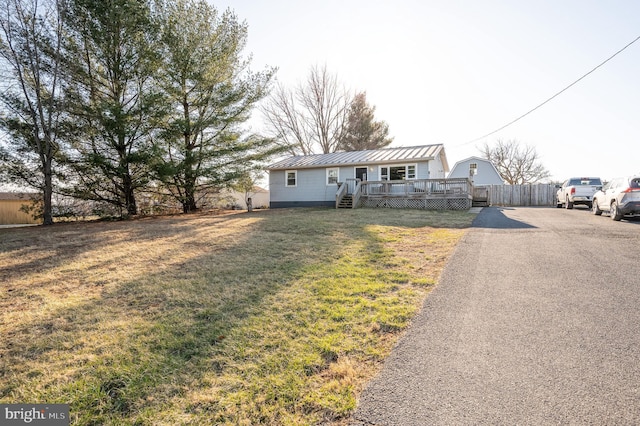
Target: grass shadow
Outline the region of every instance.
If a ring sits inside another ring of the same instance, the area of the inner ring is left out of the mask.
[[[230,424],[250,421],[238,408],[243,404],[256,423],[295,424],[304,415],[329,418],[338,410],[348,411],[357,385],[348,381],[357,369],[348,359],[380,361],[385,354],[374,349],[374,340],[383,340],[405,327],[416,307],[416,292],[405,284],[427,288],[434,279],[420,282],[405,270],[410,266],[418,271],[431,253],[423,253],[415,265],[390,251],[389,243],[401,248],[406,241],[404,255],[416,255],[415,245],[426,237],[421,230],[432,225],[444,228],[445,216],[423,217],[413,213],[300,209],[293,211],[266,211],[253,214],[151,221],[121,228],[112,224],[94,229],[91,239],[81,232],[60,242],[52,230],[54,249],[67,254],[39,268],[38,259],[24,261],[38,271],[31,274],[19,261],[12,266],[32,277],[14,276],[7,284],[16,290],[3,301],[2,327],[4,344],[0,352],[0,402],[33,401],[71,403],[75,424],[159,424],[185,424],[198,419]],[[69,277],[79,283],[74,288],[59,284]],[[459,230],[469,225],[469,217],[459,221]],[[116,247],[118,255],[110,256],[102,253]],[[394,227],[394,232],[381,233],[381,228]],[[306,386],[306,396],[301,399],[301,386]],[[128,244],[131,251],[119,252]]]

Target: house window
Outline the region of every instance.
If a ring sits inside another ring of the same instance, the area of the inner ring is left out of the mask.
[[[288,187],[296,187],[297,185],[297,170],[291,170],[285,172],[285,179],[286,177],[285,186]]]
[[[326,184],[329,185],[336,185],[339,180],[339,169],[337,168],[327,168],[326,171]]]
[[[470,163],[469,170],[469,175],[471,176],[473,176],[477,175],[477,169],[478,167],[477,163]]]
[[[381,180],[397,180],[416,179],[416,164],[410,165],[401,165],[385,167],[380,167],[380,174]]]
[[[380,179],[383,180],[389,180],[388,177],[388,167],[381,167],[380,170]]]

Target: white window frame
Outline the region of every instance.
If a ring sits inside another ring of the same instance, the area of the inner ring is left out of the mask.
[[[335,186],[340,181],[339,176],[340,176],[340,172],[339,168],[335,167],[333,168],[326,168],[326,185],[329,186]],[[335,182],[332,182],[329,180],[333,178],[335,178]],[[335,176],[331,176],[332,172],[335,172]]]
[[[474,176],[478,174],[478,163],[470,163],[469,166],[469,174],[470,176]]]
[[[298,178],[297,177],[297,170],[286,170],[285,173],[285,187],[297,187]],[[292,185],[289,184],[289,174],[290,174],[293,173],[295,183]]]
[[[389,180],[390,168],[396,168],[405,167],[405,180],[415,180],[417,177],[417,163],[409,163],[407,164],[394,164],[382,166],[379,166],[379,172],[380,180],[386,181]],[[410,173],[410,168],[413,168],[413,173]],[[386,169],[386,174],[383,174],[383,169]]]
[[[413,163],[415,164],[407,164],[406,167],[406,174],[407,180],[413,180],[417,178],[417,163]],[[409,171],[410,166],[411,168],[412,166],[413,170],[412,177]]]
[[[380,180],[385,181],[389,180],[388,179],[389,167],[387,166],[380,166],[379,169],[379,176]],[[386,168],[386,173],[383,174],[383,170],[385,170]]]

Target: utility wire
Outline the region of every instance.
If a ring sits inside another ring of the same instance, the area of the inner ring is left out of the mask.
[[[485,135],[457,146],[467,145],[473,143],[490,136],[510,126],[543,106],[569,89],[604,65],[640,39],[640,36],[639,36],[629,43],[605,60],[576,80],[543,102],[527,112],[501,127]]]

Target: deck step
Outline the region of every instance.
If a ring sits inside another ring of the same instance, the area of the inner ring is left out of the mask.
[[[338,208],[347,208],[351,209],[353,206],[353,199],[351,195],[345,195],[342,199],[338,205]]]

